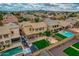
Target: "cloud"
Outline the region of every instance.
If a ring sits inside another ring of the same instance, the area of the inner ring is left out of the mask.
[[[72,10],[77,11],[79,11],[79,4],[77,3],[50,3],[52,4],[48,3],[43,3],[45,4],[41,3],[42,4],[38,3],[40,4],[35,3],[37,4],[27,3],[9,3],[7,4],[0,4],[0,11],[18,11],[31,10],[39,10],[52,11],[74,11]]]

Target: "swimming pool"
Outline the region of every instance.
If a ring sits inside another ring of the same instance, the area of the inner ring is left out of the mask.
[[[71,37],[75,35],[74,34],[70,32],[66,31],[60,31],[59,33],[67,37]]]
[[[1,56],[12,56],[18,53],[22,52],[22,49],[18,47],[14,48],[13,48],[2,52]]]

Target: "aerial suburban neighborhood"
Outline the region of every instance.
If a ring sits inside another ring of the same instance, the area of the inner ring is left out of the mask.
[[[40,10],[35,10],[29,11],[28,8],[26,12],[26,10],[20,11],[18,10],[18,11],[14,11],[14,9],[12,11],[7,11],[7,8],[6,11],[4,9],[2,12],[0,8],[1,13],[0,11],[0,56],[79,56],[79,10],[74,11],[70,11],[70,9],[66,11],[57,11],[57,8],[56,11],[50,11],[49,9],[49,11],[38,9]],[[35,7],[38,8],[38,6]],[[19,4],[14,4],[17,5]],[[4,3],[3,5],[5,5]],[[41,5],[40,3],[39,5]],[[45,7],[44,5],[43,7]],[[65,7],[67,7],[66,5]],[[16,10],[17,10],[16,8],[15,9]],[[52,8],[52,5],[51,6]]]

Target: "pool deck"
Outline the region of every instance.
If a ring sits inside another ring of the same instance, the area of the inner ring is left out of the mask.
[[[79,42],[79,39],[73,39],[75,40],[71,40],[63,44],[58,47],[54,48],[51,48],[49,51],[55,56],[68,56],[63,52],[64,50],[64,49],[68,48],[68,47],[77,42]]]
[[[23,54],[23,52],[19,52],[21,53],[14,54],[13,56],[17,56],[18,55],[19,57],[19,54]]]

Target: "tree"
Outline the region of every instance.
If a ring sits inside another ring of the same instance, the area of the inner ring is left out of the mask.
[[[39,17],[36,17],[34,20],[35,22],[39,22],[40,18],[39,20]]]
[[[50,36],[51,34],[51,32],[47,30],[43,33],[43,34],[47,36]]]
[[[19,22],[27,21],[27,18],[21,17],[20,18]]]
[[[4,15],[0,14],[0,21],[3,20],[3,16]]]
[[[75,27],[78,27],[79,29],[79,20],[77,23],[76,21]]]
[[[0,12],[0,15],[4,15],[8,13],[6,12]]]
[[[0,26],[3,26],[3,24],[1,20],[0,22]]]
[[[64,20],[66,19],[65,16],[62,16],[61,19]]]
[[[14,11],[13,13],[12,11],[11,14],[15,15]]]
[[[76,17],[78,15],[76,13],[72,13],[68,16],[71,17]]]
[[[26,13],[32,15],[34,13],[30,11],[29,11]]]

